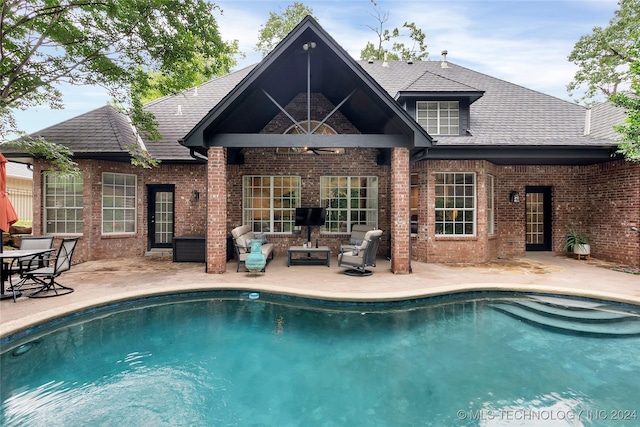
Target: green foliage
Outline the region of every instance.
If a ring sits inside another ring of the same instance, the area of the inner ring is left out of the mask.
[[[62,174],[79,175],[80,173],[76,163],[72,159],[73,154],[68,147],[59,145],[49,142],[42,138],[33,138],[27,135],[23,134],[21,138],[11,144],[21,149],[37,158],[43,158],[47,160],[51,163],[52,169]]]
[[[116,104],[132,118],[133,123],[152,138],[158,136],[153,119],[142,110],[142,96],[155,90],[164,96],[193,86],[197,76],[207,77],[227,73],[235,63],[234,56],[237,52],[237,42],[227,43],[221,39],[214,15],[219,7],[203,0],[31,0],[2,1],[0,20],[0,133],[4,137],[12,132],[19,135],[13,115],[14,110],[46,105],[53,109],[63,109],[62,94],[59,89],[60,82],[75,85],[96,85],[106,88]],[[162,78],[150,78],[151,72]],[[63,153],[60,147],[48,147]]]
[[[640,162],[640,61],[636,60],[630,67],[631,93],[618,93],[610,97],[611,103],[626,110],[626,120],[624,125],[615,126],[615,130],[621,133],[623,143],[619,145],[619,152],[623,154],[627,160]],[[636,43],[633,52],[634,58],[640,58],[640,32],[635,34]]]
[[[584,235],[580,233],[573,227],[569,227],[568,232],[565,243],[564,248],[565,251],[572,252],[577,245],[584,245],[589,244],[588,238]]]
[[[313,14],[312,8],[299,2],[295,2],[286,8],[284,12],[278,14],[272,11],[269,15],[269,18],[265,24],[261,26],[255,50],[262,53],[265,57],[290,31],[294,29],[305,16]]]
[[[581,100],[586,101],[602,94],[608,97],[617,93],[620,85],[629,82],[630,64],[638,61],[637,50],[633,49],[640,27],[640,0],[620,0],[618,9],[606,28],[594,27],[592,34],[582,36],[575,45],[568,59],[579,67],[567,89],[570,95],[584,88],[585,92]]]
[[[411,22],[405,22],[401,28],[409,31],[408,35],[403,34],[400,28],[386,29],[385,25],[389,19],[389,12],[381,12],[376,3],[372,2],[374,9],[372,16],[376,19],[377,23],[376,27],[367,25],[378,37],[377,44],[369,41],[361,52],[360,58],[364,60],[372,59],[379,60],[387,59],[390,60],[409,60],[420,61],[428,58],[427,46],[425,42],[425,35],[423,31],[417,27],[415,23]],[[412,44],[409,48],[404,42],[396,41],[404,37],[408,37]],[[390,51],[385,47],[390,43],[392,43]]]

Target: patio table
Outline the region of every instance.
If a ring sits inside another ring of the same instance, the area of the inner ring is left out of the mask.
[[[331,250],[328,246],[311,247],[297,246],[291,246],[288,250],[288,261],[287,266],[296,265],[311,265],[326,264],[327,267],[330,267]],[[297,253],[298,254],[303,254],[303,256],[297,257],[292,257],[292,255]],[[312,256],[312,254],[317,255],[319,256]]]
[[[14,297],[12,293],[5,293],[5,283],[9,276],[9,267],[10,263],[6,263],[5,260],[20,260],[21,258],[25,258],[43,255],[53,251],[53,247],[48,249],[37,249],[15,250],[4,251],[0,253],[0,259],[2,263],[0,284],[0,299],[2,300]],[[19,292],[17,296],[21,295]]]

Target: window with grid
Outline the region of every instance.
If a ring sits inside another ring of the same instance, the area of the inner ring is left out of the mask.
[[[418,230],[418,217],[419,195],[419,177],[417,173],[410,174],[410,225],[412,234],[417,234]]]
[[[134,175],[106,172],[102,174],[102,234],[113,234],[136,233],[137,191],[137,177]]]
[[[83,230],[83,181],[81,177],[66,175],[48,174],[44,176],[44,228],[46,234],[82,234]]]
[[[466,236],[475,235],[476,210],[475,181],[475,173],[435,173],[435,230],[436,234],[445,235],[461,235]]]
[[[300,206],[300,196],[301,180],[299,176],[243,176],[243,225],[251,225],[253,232],[290,233],[295,229],[295,208]]]
[[[487,208],[487,216],[488,230],[488,234],[495,234],[495,206],[494,202],[495,198],[495,177],[492,175],[488,175],[488,181]]]
[[[344,233],[350,231],[353,224],[367,224],[377,227],[378,219],[378,178],[374,176],[321,176],[320,181],[320,205],[326,208],[326,222],[320,231],[330,233]]]
[[[430,135],[459,135],[459,101],[416,101],[416,120]]]

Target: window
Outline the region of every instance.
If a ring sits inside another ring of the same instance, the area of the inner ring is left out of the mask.
[[[410,176],[410,220],[411,234],[418,234],[418,217],[419,195],[419,177],[417,173],[412,173]]]
[[[102,176],[102,234],[129,233],[136,233],[136,228],[137,179],[135,175],[131,175],[105,172]]]
[[[295,208],[300,206],[300,177],[296,176],[243,176],[243,225],[250,225],[255,232],[292,232],[295,227]]]
[[[306,134],[309,129],[312,134],[327,135],[334,135],[338,133],[330,126],[315,120],[309,122],[305,120],[288,128],[283,134]],[[344,148],[320,148],[298,147],[276,147],[276,153],[283,154],[301,154],[303,153],[320,155],[323,154],[344,154]],[[310,122],[310,130],[308,124]]]
[[[488,183],[487,206],[487,216],[488,230],[488,234],[495,234],[495,207],[494,203],[495,197],[495,177],[492,175],[488,175]]]
[[[435,173],[435,230],[436,234],[452,235],[475,235],[475,173]]]
[[[416,101],[416,120],[430,135],[459,135],[459,101]]]
[[[82,234],[83,230],[83,181],[81,177],[77,177],[66,175],[47,174],[44,178],[44,215],[45,233],[50,234]]]
[[[344,233],[350,231],[353,224],[368,224],[377,227],[378,203],[378,178],[374,176],[322,176],[320,180],[320,205],[326,208],[326,222],[321,231],[326,232]]]

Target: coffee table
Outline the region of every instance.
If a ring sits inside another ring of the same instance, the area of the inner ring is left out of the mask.
[[[331,249],[327,246],[312,247],[292,246],[288,250],[288,261],[287,266],[296,265],[320,265],[327,264],[325,265],[330,268]],[[292,256],[298,254],[301,256]]]

